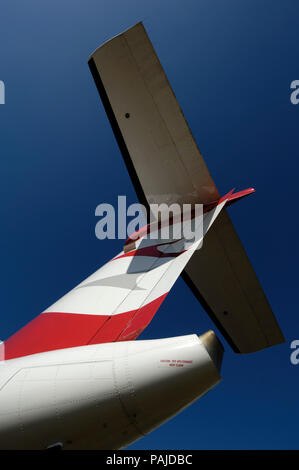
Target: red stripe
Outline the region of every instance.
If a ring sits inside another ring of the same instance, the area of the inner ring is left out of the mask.
[[[145,328],[149,324],[153,317],[156,312],[166,297],[167,293],[165,294],[149,304],[137,310],[131,320],[123,331],[117,341],[127,341],[135,339]]]
[[[5,360],[48,351],[68,348],[86,345],[111,342],[131,339],[135,339],[149,323],[163,301],[167,294],[166,294],[138,309],[113,316],[64,313],[45,313],[41,314],[12,336],[5,342]]]
[[[116,341],[118,337],[126,326],[134,314],[134,310],[130,312],[124,313],[119,315],[115,315],[108,318],[102,328],[100,328],[89,342],[89,344],[96,344],[109,342]]]
[[[89,343],[92,344],[102,343],[114,341],[126,341],[134,339],[143,331],[150,322],[158,309],[167,295],[167,293],[137,310],[132,311],[118,315],[112,316],[109,319],[96,335]]]
[[[38,316],[7,340],[5,342],[5,359],[10,359],[18,357],[58,349],[68,348],[86,344],[89,340],[95,331],[99,329],[107,319],[108,316],[86,315],[63,313],[44,313]]]

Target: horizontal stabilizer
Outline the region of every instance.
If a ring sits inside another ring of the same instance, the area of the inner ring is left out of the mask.
[[[174,94],[142,23],[138,24],[107,42],[93,53],[89,60],[89,66],[135,188],[138,197],[141,203],[149,207],[149,204],[196,203],[211,204],[219,199],[219,193],[193,137]],[[190,260],[182,275],[185,280],[236,352],[244,353],[253,352],[283,342],[284,339],[267,300],[225,208],[207,235],[202,249],[197,251]],[[230,193],[228,205],[254,191],[249,189],[238,193]]]

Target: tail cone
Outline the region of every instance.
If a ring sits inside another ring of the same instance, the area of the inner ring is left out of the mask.
[[[200,336],[199,338],[200,340],[204,345],[208,353],[213,361],[219,372],[220,372],[221,368],[224,349],[223,346],[220,341],[212,330],[210,330]]]

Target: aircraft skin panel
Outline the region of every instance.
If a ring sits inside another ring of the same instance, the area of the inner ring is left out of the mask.
[[[219,195],[203,158],[195,142],[174,94],[142,23],[138,24],[107,42],[93,53],[89,59],[90,69],[130,175],[140,202],[148,208],[150,203],[208,203],[217,199]],[[207,236],[202,250],[196,252],[181,275],[236,353],[245,353],[253,352],[283,342],[284,338],[228,214],[225,209]]]
[[[192,335],[152,340],[129,341],[101,344],[94,344],[51,351],[7,361],[0,374],[0,450],[52,449],[73,450],[119,449],[127,446],[137,439],[145,435],[213,388],[221,379],[222,345],[211,330],[200,336]]]

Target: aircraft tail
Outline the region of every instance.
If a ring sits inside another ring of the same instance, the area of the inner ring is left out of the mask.
[[[194,232],[192,240],[185,238],[183,230],[182,236],[174,238],[172,234],[177,233],[177,228],[184,229],[184,222],[171,220],[172,230],[165,238],[164,226],[155,223],[142,229],[127,240],[122,252],[34,319],[5,342],[5,360],[56,349],[61,349],[92,344],[120,341],[128,341],[137,338],[151,320],[194,253],[200,247],[205,236],[225,205],[235,197],[231,192],[211,205],[204,206],[202,211],[196,217],[198,230]]]

